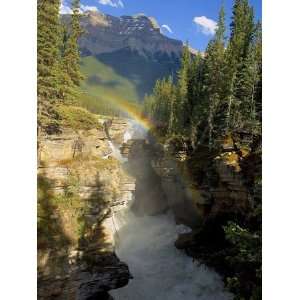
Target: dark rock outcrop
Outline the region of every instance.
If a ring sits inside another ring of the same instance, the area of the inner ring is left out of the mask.
[[[62,299],[60,300],[71,299],[85,300],[94,299],[111,299],[107,293],[109,290],[119,288],[127,285],[130,277],[129,271],[127,265],[119,260],[113,252],[103,253],[95,251],[93,252],[86,252],[82,258],[73,258],[72,265],[64,268],[64,273],[56,276],[43,276],[41,273],[38,278],[38,299]],[[100,296],[101,294],[101,298],[96,298]]]
[[[136,179],[136,183],[135,198],[137,199],[133,204],[132,208],[134,212],[138,215],[153,215],[165,212],[168,208],[168,204],[163,190],[161,185],[161,181],[160,177],[156,174],[151,164],[152,158],[152,154],[151,147],[145,140],[141,139],[142,140],[132,140],[129,142],[130,146],[130,149],[128,153],[128,170]]]

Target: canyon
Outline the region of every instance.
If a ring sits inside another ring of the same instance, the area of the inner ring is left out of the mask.
[[[201,229],[218,220],[228,214],[244,215],[251,204],[251,196],[239,172],[243,158],[250,154],[246,151],[247,137],[239,138],[239,150],[232,137],[225,140],[220,153],[213,158],[207,156],[209,152],[204,148],[189,159],[189,147],[186,143],[171,142],[159,143],[138,124],[128,119],[103,117],[99,119],[100,129],[82,130],[76,131],[66,128],[57,134],[43,134],[39,142],[39,159],[38,178],[40,187],[46,187],[41,191],[42,199],[39,204],[47,213],[41,217],[47,230],[42,228],[39,236],[38,253],[38,299],[113,299],[169,299],[181,299],[183,294],[192,299],[232,299],[232,295],[224,290],[222,278],[204,264],[205,245],[209,239],[215,238],[201,233]],[[208,177],[213,177],[215,185],[208,185]],[[197,159],[197,168],[193,170],[193,159]],[[211,234],[218,234],[217,230],[212,230]],[[194,180],[196,173],[199,180]]]

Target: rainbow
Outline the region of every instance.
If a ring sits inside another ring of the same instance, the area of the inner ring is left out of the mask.
[[[152,126],[153,128],[153,123],[142,113],[141,108],[137,103],[130,102],[130,101],[124,98],[118,97],[120,96],[110,96],[106,95],[105,100],[107,101],[116,108],[124,113],[130,118],[134,120],[146,130],[149,130]]]
[[[154,123],[143,115],[139,106],[135,103],[130,102],[127,100],[117,96],[118,97],[110,97],[110,103],[115,106],[123,112],[127,114],[129,117],[133,119],[146,130],[148,130],[154,126]],[[179,176],[178,177],[180,183],[185,189],[185,197],[187,197],[191,200],[197,211],[199,210],[196,204],[198,199],[201,197],[201,192],[193,187],[195,183],[189,171],[181,164],[181,168],[179,163],[176,168]]]

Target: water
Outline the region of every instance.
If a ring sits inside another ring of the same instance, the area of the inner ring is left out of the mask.
[[[124,135],[124,143],[127,143],[129,139],[130,140],[132,137],[132,132],[131,134],[130,129],[127,129]]]
[[[223,283],[219,275],[209,269],[204,265],[199,266],[189,257],[182,252],[175,248],[174,243],[179,233],[185,232],[189,230],[186,226],[176,226],[171,214],[166,215],[141,217],[136,217],[131,213],[123,215],[116,215],[116,221],[119,229],[117,237],[118,241],[117,254],[120,259],[128,264],[130,271],[134,278],[129,283],[126,287],[109,292],[117,300],[212,300],[227,300],[232,299],[231,295],[224,291]]]
[[[127,129],[124,134],[123,141],[123,143],[127,143],[130,139],[142,139],[146,138],[147,132],[139,123],[134,120],[130,120],[128,121],[129,125]],[[108,141],[109,145],[111,149],[112,153],[103,157],[104,159],[108,159],[109,155],[115,158],[122,163],[126,162],[128,159],[122,156],[121,152],[120,151],[120,145],[115,144],[113,141]]]
[[[129,126],[124,136],[124,142],[126,142],[130,139],[146,139],[147,137],[147,129],[146,129],[140,125],[137,121],[133,120],[129,120]]]
[[[110,147],[112,151],[112,153],[108,155],[111,156],[115,158],[122,163],[127,161],[127,158],[123,157],[120,151],[119,146],[113,145],[115,144],[111,141],[108,141]]]
[[[181,251],[175,248],[174,243],[179,233],[183,233],[191,230],[187,227],[182,225],[178,226],[175,223],[171,213],[163,215],[155,216],[136,217],[131,211],[121,211],[114,214],[114,224],[117,231],[115,238],[117,243],[117,247],[116,251],[119,258],[128,264],[130,271],[134,278],[129,283],[126,287],[116,290],[109,291],[116,300],[223,300],[230,300],[234,298],[228,293],[224,291],[223,283],[219,275],[204,265],[199,266],[189,257]],[[129,122],[129,127],[124,135],[124,143],[131,139],[137,139],[146,138],[147,132],[133,120]],[[118,148],[111,142],[109,142],[112,150],[112,155],[121,162],[127,161],[122,156]]]

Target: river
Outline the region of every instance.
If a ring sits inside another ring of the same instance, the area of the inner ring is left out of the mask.
[[[176,225],[173,216],[171,212],[162,215],[138,217],[133,214],[130,210],[122,211],[115,215],[115,220],[118,230],[116,237],[118,242],[116,251],[119,258],[127,264],[133,277],[126,287],[116,290],[109,291],[115,300],[223,300],[229,300],[233,299],[232,295],[225,291],[223,282],[220,276],[215,272],[204,265],[195,262],[182,251],[175,248],[174,243],[179,233],[190,231],[188,227],[181,225]],[[136,124],[131,129],[125,133],[125,140],[130,139],[134,135],[133,128],[136,133]]]

